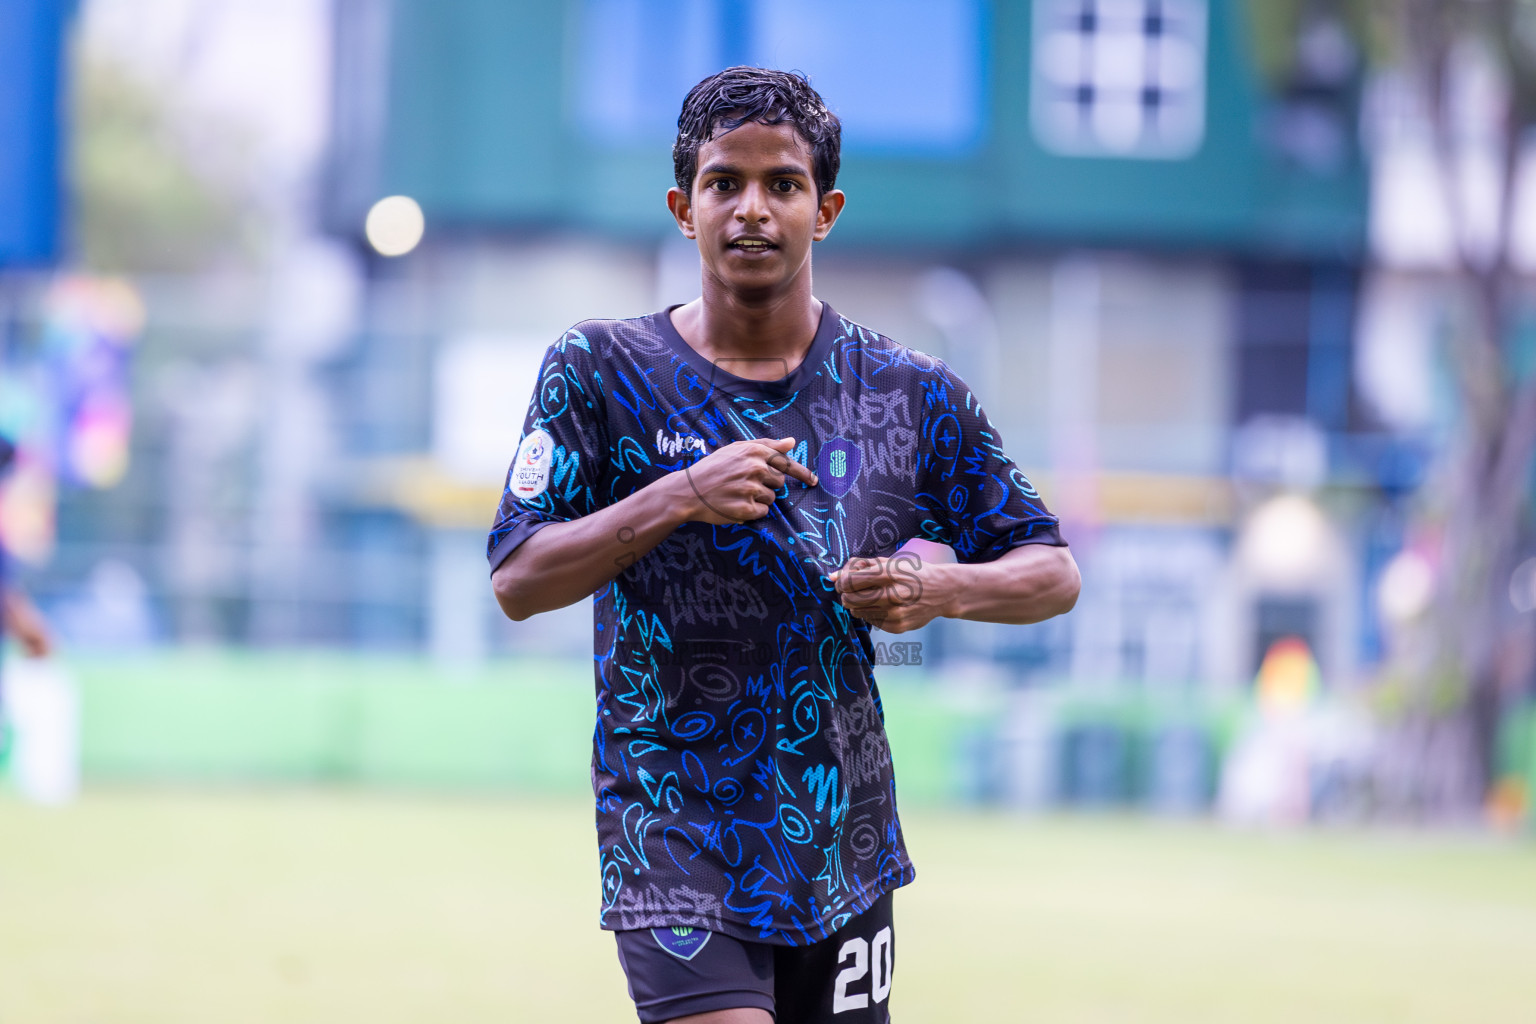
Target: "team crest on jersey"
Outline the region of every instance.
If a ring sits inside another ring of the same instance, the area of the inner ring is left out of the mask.
[[[816,470],[821,487],[836,497],[841,498],[849,492],[858,476],[861,466],[860,450],[850,441],[843,438],[835,438],[822,445],[818,455]]]
[[[655,940],[666,952],[683,960],[691,960],[703,949],[712,933],[707,930],[682,926],[674,926],[665,928],[652,928],[651,932]]]
[[[553,454],[553,443],[549,434],[543,429],[535,429],[524,437],[518,448],[513,464],[509,486],[513,494],[520,499],[531,499],[543,493],[548,486]]]

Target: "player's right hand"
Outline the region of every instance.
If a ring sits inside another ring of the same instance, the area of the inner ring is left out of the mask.
[[[819,482],[815,472],[789,458],[788,452],[795,446],[796,438],[760,439],[733,442],[705,456],[683,470],[695,502],[688,519],[717,525],[752,521],[766,516],[775,499],[775,494],[791,476],[805,485],[816,486]]]

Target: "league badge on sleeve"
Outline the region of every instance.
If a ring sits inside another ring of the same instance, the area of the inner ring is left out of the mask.
[[[524,500],[532,499],[543,493],[548,486],[553,456],[553,442],[549,434],[543,429],[535,429],[525,436],[519,445],[513,464],[509,486],[512,493],[516,498]]]

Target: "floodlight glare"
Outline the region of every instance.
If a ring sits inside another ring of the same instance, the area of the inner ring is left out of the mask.
[[[423,238],[425,224],[423,212],[415,200],[402,194],[384,198],[375,203],[368,213],[365,224],[365,234],[371,246],[380,254],[387,257],[401,256],[413,250]]]
[[[1401,623],[1412,621],[1429,609],[1434,597],[1435,578],[1433,569],[1424,557],[1412,551],[1405,550],[1394,557],[1383,570],[1378,587],[1378,605],[1383,615],[1390,621]]]
[[[1295,582],[1318,578],[1328,566],[1329,528],[1323,512],[1308,498],[1295,494],[1282,494],[1269,500],[1255,510],[1245,530],[1243,549],[1247,563],[1264,578],[1277,581]]]

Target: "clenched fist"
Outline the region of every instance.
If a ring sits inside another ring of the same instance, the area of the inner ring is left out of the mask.
[[[793,461],[787,454],[795,445],[797,439],[789,437],[780,439],[759,439],[733,442],[705,456],[684,470],[696,501],[688,519],[717,525],[748,522],[764,517],[772,506],[777,492],[790,476],[807,486],[817,486],[819,478],[809,468]]]

